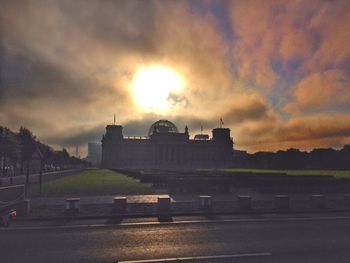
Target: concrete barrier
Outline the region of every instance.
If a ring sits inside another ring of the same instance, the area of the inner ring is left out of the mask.
[[[237,198],[237,204],[239,209],[244,210],[250,210],[252,208],[251,201],[251,197],[248,195],[239,195]]]
[[[317,208],[322,209],[326,207],[326,200],[324,195],[311,195],[310,200],[312,209],[313,208]]]
[[[74,214],[79,212],[80,206],[80,198],[67,198],[66,201],[65,212],[70,214]]]
[[[276,209],[287,210],[290,208],[290,203],[289,196],[285,195],[275,195],[274,202],[275,200],[275,207]]]
[[[157,207],[159,212],[170,212],[171,210],[171,201],[170,197],[158,197]]]
[[[114,197],[113,202],[113,211],[116,212],[126,212],[127,204],[127,198],[125,197]]]
[[[199,209],[202,210],[211,210],[212,208],[212,197],[210,196],[199,196]]]

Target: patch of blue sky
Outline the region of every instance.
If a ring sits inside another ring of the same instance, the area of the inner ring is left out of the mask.
[[[215,19],[219,30],[222,34],[224,39],[230,43],[234,42],[235,36],[230,17],[229,10],[229,1],[227,0],[201,1],[203,0],[190,0],[189,5],[192,12],[202,15],[206,15],[211,14]]]

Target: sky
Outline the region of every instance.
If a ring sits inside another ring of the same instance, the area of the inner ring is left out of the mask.
[[[87,142],[100,141],[106,125],[113,123],[114,113],[118,124],[124,125],[124,135],[146,135],[151,124],[158,119],[167,119],[175,123],[181,132],[188,125],[191,137],[199,132],[202,126],[207,133],[219,125],[220,117],[231,132],[236,148],[250,152],[283,150],[290,148],[305,150],[324,147],[340,148],[350,141],[350,0],[302,0],[188,1],[136,1],[130,0],[104,1],[78,0],[19,1],[1,0],[0,7],[0,125],[16,130],[21,126],[27,127],[42,141],[56,148],[66,147],[71,150],[78,146],[85,151]],[[181,89],[167,95],[167,109],[142,108],[135,98],[135,77],[140,70],[157,66],[169,69],[182,79]]]

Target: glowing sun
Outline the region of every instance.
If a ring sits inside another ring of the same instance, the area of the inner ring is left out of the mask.
[[[168,109],[172,106],[171,99],[171,95],[175,95],[182,91],[184,87],[184,81],[181,75],[179,75],[176,71],[164,66],[152,66],[148,67],[143,67],[138,70],[135,74],[133,80],[133,92],[134,98],[138,105],[142,108],[146,110],[150,110],[163,111]]]

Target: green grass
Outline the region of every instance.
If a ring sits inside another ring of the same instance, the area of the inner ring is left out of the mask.
[[[138,180],[134,179],[123,174],[108,170],[86,170],[73,175],[67,176],[54,180],[43,183],[42,192],[42,196],[52,197],[53,196],[81,196],[104,195],[112,195],[121,194],[125,195],[132,194],[151,194],[155,192],[150,183],[142,183]],[[35,186],[31,191],[32,196],[39,196],[39,187]]]
[[[263,173],[270,173],[268,174],[275,173],[285,173],[289,175],[330,175],[334,176],[338,178],[350,178],[350,171],[348,170],[310,170],[306,169],[300,170],[283,170],[263,169],[252,169],[236,168],[233,168],[229,169],[225,169],[225,171],[236,173],[242,172]]]

